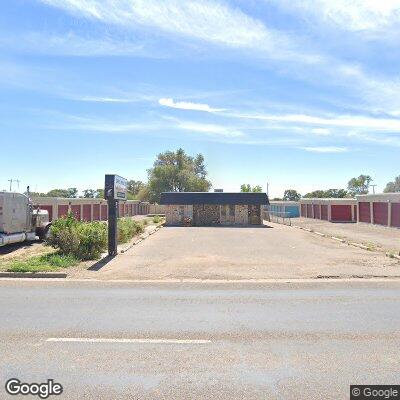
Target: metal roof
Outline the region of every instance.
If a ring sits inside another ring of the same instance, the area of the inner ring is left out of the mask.
[[[230,204],[253,205],[262,205],[269,204],[268,196],[264,193],[244,192],[235,192],[231,193],[227,192],[163,192],[161,196],[160,204],[165,205],[171,204],[176,205],[205,204]]]

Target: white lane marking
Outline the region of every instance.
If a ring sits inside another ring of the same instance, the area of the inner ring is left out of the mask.
[[[49,338],[45,341],[50,342],[71,342],[94,343],[131,343],[164,344],[206,344],[211,343],[211,340],[193,339],[166,339],[160,338],[156,339],[136,338],[131,339],[125,338]]]

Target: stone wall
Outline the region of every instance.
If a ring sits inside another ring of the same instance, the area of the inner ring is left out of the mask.
[[[193,220],[193,206],[191,205],[166,205],[165,208],[166,224],[169,225],[183,225],[185,217],[186,218],[190,218],[188,219]]]
[[[211,204],[194,204],[193,207],[193,224],[198,226],[220,224],[220,206]]]
[[[246,205],[235,205],[235,222],[236,224],[247,225],[248,223],[248,206]]]
[[[167,205],[165,208],[166,221],[167,225],[184,225],[185,218],[191,219],[191,224],[195,226],[207,226],[220,224],[227,225],[234,225],[261,224],[261,207],[257,205],[235,205],[231,206],[227,205],[196,204],[194,205]]]
[[[248,205],[248,220],[249,224],[255,224],[253,225],[261,224],[261,209],[260,205]]]

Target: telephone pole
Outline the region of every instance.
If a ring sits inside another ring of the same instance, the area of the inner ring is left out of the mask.
[[[373,185],[369,185],[371,186],[373,190],[373,194],[375,194],[375,187],[378,185],[374,184],[371,184]]]
[[[14,182],[16,182],[18,186],[19,189],[19,186],[20,180],[16,179],[10,179],[8,180],[10,183],[10,193],[12,190],[12,186]]]

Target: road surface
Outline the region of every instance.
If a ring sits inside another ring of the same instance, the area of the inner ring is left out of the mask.
[[[26,382],[45,382],[50,377],[64,386],[63,399],[336,399],[348,399],[349,384],[399,384],[400,336],[400,282],[318,282],[314,283],[226,284],[160,284],[96,282],[27,282],[2,280],[0,284],[0,399],[16,398],[5,394],[3,383],[12,376]]]

